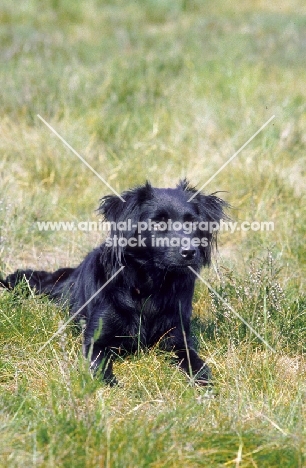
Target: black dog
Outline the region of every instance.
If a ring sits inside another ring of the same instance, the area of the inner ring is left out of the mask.
[[[223,209],[227,206],[226,202],[216,196],[199,193],[184,180],[179,183],[176,188],[153,188],[148,182],[144,185],[123,193],[124,202],[117,196],[104,196],[99,209],[110,228],[109,236],[101,246],[90,253],[77,268],[62,268],[53,273],[42,271],[18,270],[1,282],[7,289],[13,289],[24,276],[32,288],[58,301],[68,300],[71,314],[75,314],[77,320],[85,319],[84,344],[84,354],[91,360],[91,368],[102,376],[105,381],[113,385],[116,381],[112,369],[113,358],[120,352],[133,352],[140,347],[148,347],[158,344],[165,350],[174,351],[179,366],[199,383],[205,385],[210,381],[210,370],[193,348],[190,332],[190,322],[192,310],[192,301],[196,276],[189,267],[199,272],[201,267],[210,264],[211,252],[216,239],[216,225],[225,217]]]

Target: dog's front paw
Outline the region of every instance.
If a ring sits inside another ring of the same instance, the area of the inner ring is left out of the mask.
[[[99,379],[107,385],[108,385],[111,387],[117,386],[120,384],[119,383],[114,374],[104,370],[104,371],[99,368],[94,368],[96,369],[92,369],[92,373],[95,378]]]
[[[104,377],[103,380],[104,382],[111,387],[114,387],[119,386],[119,383],[116,377],[114,376],[116,375],[110,375],[112,376]]]
[[[212,374],[210,368],[206,365],[204,365],[200,371],[194,376],[195,383],[200,386],[213,386],[212,379]]]
[[[213,386],[213,384],[211,380],[210,379],[199,377],[201,378],[196,378],[195,380],[195,384],[202,387],[207,386]]]

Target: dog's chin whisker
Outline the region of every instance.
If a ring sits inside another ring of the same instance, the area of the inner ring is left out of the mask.
[[[100,376],[111,386],[117,383],[113,370],[113,362],[117,355],[159,345],[166,350],[175,352],[179,366],[197,384],[206,386],[209,382],[209,370],[194,349],[189,331],[194,287],[197,272],[210,261],[211,247],[216,240],[216,234],[209,223],[218,224],[225,216],[223,211],[227,204],[215,195],[207,196],[193,189],[185,179],[174,188],[155,188],[149,183],[122,193],[122,198],[112,195],[103,198],[99,210],[107,222],[111,223],[110,236],[101,246],[89,253],[77,268],[62,268],[52,273],[44,271],[18,270],[0,282],[11,291],[20,282],[25,281],[27,294],[45,294],[60,305],[69,304],[70,318],[41,348],[45,346],[73,320],[83,326],[82,330],[84,355],[91,360],[93,373]],[[143,238],[152,240],[149,246],[142,240],[130,234],[142,231]],[[181,229],[175,230],[171,228],[173,222],[180,223]],[[128,232],[129,221],[134,230]],[[205,376],[197,378],[205,368]],[[140,241],[140,245],[135,245],[135,241]]]

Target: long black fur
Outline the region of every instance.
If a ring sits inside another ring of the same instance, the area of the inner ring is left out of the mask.
[[[99,210],[106,221],[117,223],[112,227],[107,241],[87,255],[81,264],[75,268],[62,268],[53,273],[44,271],[18,270],[0,282],[8,289],[13,289],[24,277],[37,294],[45,294],[59,302],[68,301],[72,315],[82,308],[75,320],[85,319],[84,344],[84,355],[90,359],[92,370],[110,384],[117,382],[113,373],[113,360],[116,355],[123,352],[134,352],[140,346],[146,348],[157,344],[165,350],[175,351],[178,366],[199,383],[205,386],[210,380],[210,370],[194,349],[190,333],[190,322],[192,311],[192,301],[196,276],[187,266],[199,272],[202,266],[210,265],[212,249],[216,239],[216,233],[196,230],[189,234],[178,231],[159,231],[160,222],[169,220],[183,222],[218,222],[225,218],[224,209],[228,204],[215,195],[206,195],[199,193],[188,203],[189,198],[197,192],[184,179],[174,188],[154,188],[148,183],[123,193],[124,203],[118,196],[110,195],[102,198]],[[174,238],[185,239],[203,238],[207,238],[207,245],[186,248],[179,246],[152,247],[152,238],[166,237],[170,240]],[[115,238],[136,239],[139,234],[146,239],[146,247],[122,247],[113,245]],[[153,219],[156,230],[140,232],[136,223]],[[124,269],[114,278],[84,307],[84,305],[123,265]],[[118,229],[117,224],[129,219],[134,227],[132,230]]]

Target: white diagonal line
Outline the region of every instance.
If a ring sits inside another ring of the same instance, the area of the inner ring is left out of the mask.
[[[125,268],[123,265],[113,276],[96,291],[79,309],[58,329],[44,345],[39,348],[38,353],[44,349],[57,335],[61,333],[70,322],[75,319],[76,316],[91,302],[94,297],[98,294]]]
[[[116,195],[121,199],[121,201],[125,202],[125,201],[121,196],[99,173],[98,174],[95,170],[66,140],[44,119],[38,114],[37,115],[37,116],[54,134],[72,151],[89,169]]]
[[[210,284],[205,280],[190,266],[188,267],[208,288],[208,289],[212,291],[226,306],[229,310],[247,326],[253,334],[255,334],[272,352],[276,353],[276,352],[262,336],[244,319],[240,314],[236,312],[230,304],[220,296]]]
[[[258,413],[259,418],[260,417],[263,417],[265,419],[269,422],[284,435],[286,436],[289,434],[286,432],[276,423],[263,413]]]
[[[234,153],[218,170],[218,171],[213,174],[201,187],[201,188],[188,199],[188,203],[189,202],[205,187],[235,158],[258,134],[275,118],[275,115],[274,115],[257,130],[249,140],[242,145],[239,150]]]

